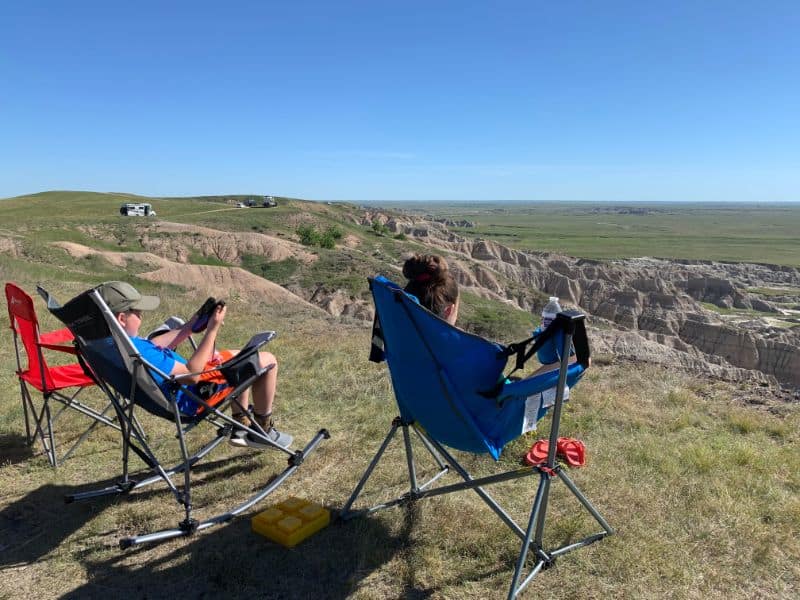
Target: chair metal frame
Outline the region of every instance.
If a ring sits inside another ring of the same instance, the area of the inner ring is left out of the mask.
[[[274,443],[256,422],[247,429],[222,411],[230,404],[244,410],[238,400],[242,393],[274,365],[245,372],[245,376],[233,375],[236,380],[220,403],[213,404],[194,393],[184,384],[145,361],[114,317],[97,290],[86,291],[61,307],[52,297],[48,297],[48,309],[71,329],[75,337],[81,359],[97,380],[99,386],[111,400],[121,426],[122,440],[122,475],[114,485],[67,496],[66,502],[83,501],[107,496],[126,495],[157,482],[164,482],[183,509],[184,517],[177,527],[123,538],[119,542],[122,549],[141,544],[157,542],[194,533],[228,521],[263,500],[293,474],[323,440],[330,437],[326,429],[320,429],[302,450],[289,450]],[[228,437],[235,426],[241,428],[287,456],[287,467],[270,482],[258,490],[244,502],[231,509],[203,520],[196,520],[193,515],[191,469]],[[140,430],[135,424],[135,410],[138,406],[163,418],[171,418],[175,425],[181,460],[171,468],[164,467]],[[127,373],[128,387],[124,390],[102,375],[104,366],[92,344],[98,340],[98,323],[89,323],[93,311],[96,319],[102,319],[100,329],[111,337],[124,363],[127,358],[131,366],[123,365]],[[275,332],[264,332],[253,337],[245,349],[227,363],[196,375],[217,371],[227,375],[231,362],[247,359],[275,336]],[[189,452],[185,436],[201,422],[207,422],[216,428],[215,436],[193,453]],[[179,389],[203,408],[203,415],[196,419],[189,419],[179,412],[177,397]],[[129,463],[131,451],[149,467],[149,475],[137,480],[131,476]],[[171,394],[163,394],[153,379],[154,374],[169,381]],[[155,412],[146,405],[147,400],[168,408],[169,414]],[[181,475],[184,481],[177,483],[172,478]]]
[[[552,326],[564,331],[555,402],[553,407],[547,460],[544,464],[514,469],[501,473],[473,479],[469,473],[442,444],[434,439],[416,423],[397,417],[393,420],[390,430],[342,509],[339,517],[345,520],[375,512],[389,507],[415,502],[421,499],[470,489],[474,490],[489,507],[522,542],[507,597],[513,600],[526,588],[539,572],[552,566],[558,557],[612,535],[615,531],[574,483],[556,459],[561,416],[567,382],[570,353],[577,323],[586,318],[578,312],[559,313]],[[591,515],[602,529],[575,542],[552,548],[545,548],[544,537],[551,483],[556,476]],[[396,434],[402,428],[408,478],[410,490],[395,498],[358,511],[351,509]],[[483,487],[487,485],[539,475],[539,482],[531,507],[527,527],[521,527]],[[412,430],[438,466],[438,472],[422,484],[418,481],[417,470],[411,438]],[[451,467],[464,481],[460,483],[430,487],[449,472]],[[530,558],[534,564],[525,572]]]
[[[113,408],[110,402],[101,411],[80,401],[78,397],[85,389],[95,385],[94,380],[84,373],[77,362],[66,365],[49,366],[45,350],[75,355],[72,334],[65,328],[48,332],[41,332],[33,300],[24,290],[14,283],[8,282],[5,287],[5,291],[17,366],[16,373],[19,385],[25,423],[25,440],[28,445],[33,445],[38,437],[48,461],[54,467],[67,460],[88,437],[99,423],[121,431],[119,425],[106,415]],[[93,421],[71,446],[59,456],[56,439],[55,424],[69,408],[89,418]],[[41,408],[36,406],[30,386],[42,394]],[[59,402],[61,406],[54,415],[50,405],[51,400]],[[27,368],[24,367],[23,353],[27,360]],[[29,334],[32,339],[23,339]]]

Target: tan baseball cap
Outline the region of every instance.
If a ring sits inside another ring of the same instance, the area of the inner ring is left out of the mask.
[[[96,288],[111,311],[115,314],[125,312],[132,309],[139,310],[154,310],[160,305],[160,299],[155,296],[143,296],[131,285],[125,282],[117,281],[103,283]]]

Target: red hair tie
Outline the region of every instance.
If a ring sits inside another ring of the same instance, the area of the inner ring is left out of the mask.
[[[415,277],[414,281],[417,282],[421,283],[429,281],[431,277],[430,273],[421,273]]]

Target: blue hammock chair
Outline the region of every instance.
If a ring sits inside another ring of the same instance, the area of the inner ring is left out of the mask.
[[[504,346],[458,329],[419,305],[415,298],[384,277],[369,279],[376,310],[370,359],[377,362],[386,359],[400,414],[342,510],[341,516],[345,519],[428,497],[472,488],[523,542],[507,598],[514,598],[543,569],[551,566],[558,556],[596,541],[614,532],[555,460],[561,410],[569,389],[577,383],[588,368],[590,352],[585,330],[585,316],[577,311],[563,311],[546,330],[523,342]],[[536,422],[552,410],[548,459],[543,465],[522,468],[474,479],[445,447],[477,454],[488,454],[497,461],[505,445],[536,426]],[[550,481],[558,476],[600,525],[603,531],[562,547],[546,550],[542,545]],[[397,498],[365,509],[352,510],[353,505],[399,428],[403,431],[410,490]],[[540,482],[533,501],[527,529],[522,529],[482,487],[487,485],[538,474]],[[513,380],[503,373],[511,357],[516,357],[513,372],[523,367],[528,358],[538,353],[548,353],[560,362],[560,368],[521,380]],[[438,466],[438,472],[424,483],[418,482],[412,443],[413,432]],[[453,468],[464,482],[434,487],[434,483]],[[535,560],[527,576],[520,582],[529,555]]]

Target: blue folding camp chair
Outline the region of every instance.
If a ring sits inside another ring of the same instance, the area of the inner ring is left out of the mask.
[[[164,482],[184,510],[184,519],[174,528],[121,539],[122,548],[183,536],[226,522],[261,501],[280,486],[329,435],[325,429],[320,430],[302,450],[290,450],[274,443],[256,423],[245,429],[252,435],[287,455],[287,467],[244,502],[218,515],[199,521],[193,517],[191,472],[196,463],[229,437],[232,427],[243,427],[221,410],[229,404],[243,408],[238,399],[262,375],[272,366],[260,367],[257,350],[275,337],[275,332],[256,333],[237,355],[210,371],[198,374],[221,373],[227,385],[210,391],[209,396],[201,397],[197,388],[190,387],[169,374],[161,372],[143,358],[104,302],[97,289],[88,290],[61,306],[41,287],[38,292],[45,298],[49,311],[65,324],[73,334],[81,363],[112,402],[122,431],[123,476],[114,485],[100,489],[73,494],[65,498],[69,502],[113,495],[124,495],[157,482]],[[136,425],[135,416],[140,410],[174,422],[181,459],[174,467],[162,465],[155,451]],[[216,428],[213,438],[193,452],[188,450],[187,433],[201,423],[209,423]],[[151,470],[141,479],[134,479],[129,472],[129,457],[132,452]],[[178,399],[181,394],[199,405],[198,413],[189,417],[180,412]],[[169,382],[169,393],[165,393],[156,382],[156,377]],[[182,484],[172,480],[182,474]]]
[[[588,366],[590,352],[585,330],[584,315],[576,311],[562,312],[544,332],[526,341],[506,347],[460,330],[427,310],[397,286],[382,276],[369,280],[376,310],[371,361],[386,358],[400,414],[342,510],[341,516],[345,519],[424,498],[472,488],[522,541],[508,597],[515,598],[542,569],[551,566],[558,556],[595,542],[612,533],[612,529],[555,460],[561,412],[566,390],[580,379]],[[474,479],[444,446],[474,453],[489,453],[496,461],[506,444],[532,428],[551,409],[553,415],[546,463]],[[602,531],[559,548],[544,549],[543,540],[551,479],[556,475],[602,527]],[[403,431],[410,490],[397,498],[356,512],[351,508],[399,428]],[[540,480],[532,505],[527,530],[520,527],[502,507],[484,490],[482,486],[539,474]],[[547,344],[556,344],[561,360],[559,369],[518,381],[510,381],[503,373],[510,357],[516,355],[515,371]],[[440,470],[423,484],[418,483],[410,431],[414,431]],[[430,486],[448,472],[451,467],[463,478],[464,482],[438,487]],[[529,555],[536,561],[520,584]],[[577,360],[569,362],[573,347]],[[547,399],[555,395],[552,405]]]

